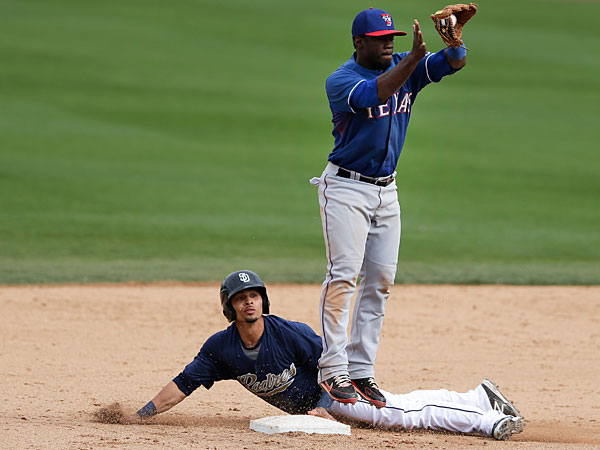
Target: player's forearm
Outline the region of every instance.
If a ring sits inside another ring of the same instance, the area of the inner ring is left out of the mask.
[[[377,78],[377,84],[378,96],[380,100],[385,103],[391,96],[403,86],[415,69],[420,61],[426,54],[426,45],[423,41],[423,37],[420,28],[419,22],[414,19],[413,30],[413,46],[411,51],[393,68],[384,73]]]
[[[411,53],[410,53],[404,58],[392,69],[384,73],[377,78],[377,90],[379,99],[384,103],[399,89],[401,88],[418,65],[420,59]]]
[[[172,380],[149,402],[130,418],[133,422],[138,421],[141,419],[145,419],[166,411],[182,401],[186,396]]]
[[[182,401],[186,396],[178,387],[173,381],[170,381],[152,400],[156,408],[156,414],[166,411]]]

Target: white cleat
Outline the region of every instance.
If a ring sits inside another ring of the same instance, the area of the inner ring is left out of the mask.
[[[511,435],[521,433],[524,427],[524,420],[520,417],[507,416],[497,421],[493,428],[492,433],[492,437],[497,440],[508,440]]]

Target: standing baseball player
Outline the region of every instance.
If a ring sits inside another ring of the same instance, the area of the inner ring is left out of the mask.
[[[395,30],[391,14],[379,9],[364,10],[357,15],[352,26],[354,54],[326,80],[326,90],[331,110],[335,145],[328,158],[329,162],[320,178],[311,178],[311,183],[319,186],[318,194],[328,265],[320,301],[320,310],[323,352],[319,362],[319,383],[335,400],[345,403],[355,403],[359,395],[376,407],[384,407],[386,399],[374,380],[374,367],[386,302],[395,278],[401,231],[400,208],[398,201],[395,170],[403,145],[413,105],[420,90],[461,69],[466,63],[466,50],[461,38],[463,26],[476,12],[476,4],[449,5],[431,16],[437,29],[448,47],[436,53],[427,52],[418,20],[414,20],[411,52],[394,53],[394,37],[407,35],[402,31]],[[360,283],[354,308],[349,343],[347,337],[350,303],[360,276]]]
[[[486,379],[474,389],[463,394],[445,390],[415,391],[406,395],[386,394],[389,404],[380,410],[362,400],[354,404],[335,402],[317,384],[317,361],[322,351],[321,340],[308,325],[283,319],[273,315],[268,315],[270,304],[265,286],[257,274],[247,269],[227,275],[221,286],[220,294],[223,313],[232,325],[210,337],[192,362],[139,411],[125,415],[123,423],[136,423],[169,409],[180,402],[201,386],[210,389],[216,380],[234,379],[251,392],[276,407],[291,414],[309,414],[330,419],[366,423],[377,427],[392,428],[418,428],[482,434],[501,440],[508,439],[511,434],[522,432],[523,421],[514,405],[505,398],[493,383]]]

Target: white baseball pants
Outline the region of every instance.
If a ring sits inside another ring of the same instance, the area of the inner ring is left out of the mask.
[[[463,393],[445,390],[420,390],[405,394],[394,394],[382,391],[387,401],[385,408],[378,409],[362,399],[353,405],[334,401],[328,411],[339,420],[369,424],[375,427],[386,428],[421,429],[442,430],[465,433],[478,433],[490,436],[494,425],[498,420],[506,416],[492,408],[485,392],[480,384],[476,389]]]

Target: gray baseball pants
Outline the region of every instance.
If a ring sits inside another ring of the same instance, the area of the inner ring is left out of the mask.
[[[311,184],[319,185],[318,194],[328,265],[320,300],[321,333],[323,342],[323,352],[319,362],[319,382],[340,374],[348,373],[352,379],[364,378],[374,376],[374,367],[386,304],[396,272],[401,230],[400,212],[395,181],[385,187],[336,176],[338,166],[329,163],[320,178],[311,178]],[[347,336],[351,300],[356,288],[360,276],[360,284],[354,307],[349,344]]]

